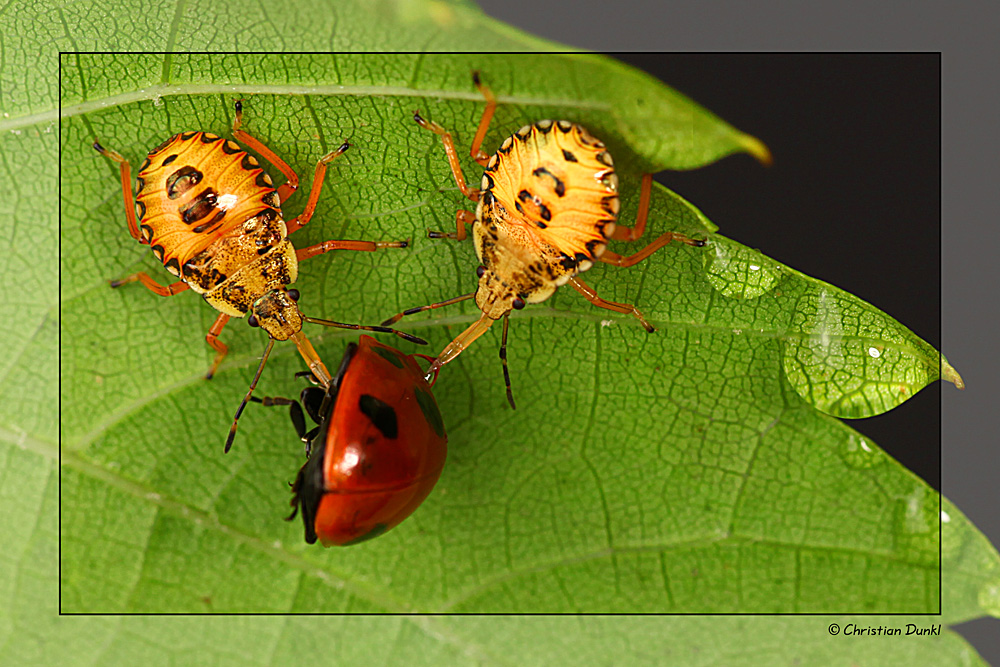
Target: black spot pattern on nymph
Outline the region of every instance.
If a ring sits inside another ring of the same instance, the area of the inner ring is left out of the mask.
[[[212,143],[219,140],[220,137],[211,133],[203,133],[200,139],[205,144]]]
[[[173,135],[159,145],[150,151],[149,151],[148,155],[152,155],[162,150],[167,146],[174,140],[177,135]],[[182,135],[182,139],[184,138]]]
[[[591,257],[596,257],[595,252],[598,246],[604,245],[602,241],[596,239],[592,239],[586,243],[586,247]]]
[[[259,167],[259,163],[250,154],[245,154],[241,161],[241,167],[245,170],[250,170],[255,169]]]
[[[541,178],[540,177],[546,176],[552,179],[554,183],[554,189],[558,197],[563,197],[565,194],[565,185],[561,179],[544,167],[537,167],[532,173],[533,176]]]
[[[176,160],[178,156],[176,153],[165,158],[162,163],[162,166],[167,166],[172,163]]]
[[[275,208],[279,207],[279,203],[276,191],[272,191],[262,196],[261,201],[268,206]]]
[[[562,153],[565,160],[569,162],[577,163],[579,161],[574,154],[568,150],[562,148]]]
[[[153,230],[151,226],[147,225],[140,225],[141,235],[144,241],[149,242],[152,238],[153,234]]]
[[[162,261],[164,250],[162,246],[158,245],[153,245],[151,249],[154,255],[158,260]]]
[[[394,408],[388,404],[373,396],[364,393],[359,400],[358,406],[360,411],[367,416],[384,437],[394,439],[398,437],[398,427],[397,416]]]
[[[145,184],[144,180],[140,177],[136,177],[135,194],[139,195],[144,188]]]
[[[572,269],[576,267],[577,261],[573,258],[567,255],[563,255],[562,259],[560,260],[560,264],[566,269]]]
[[[136,214],[139,220],[140,220],[144,217],[146,212],[146,208],[145,204],[141,201],[136,200],[135,203]]]
[[[527,202],[533,199],[531,194],[526,190],[522,189],[518,194],[518,199],[522,202]]]
[[[225,141],[222,145],[223,152],[231,155],[240,152],[241,149],[239,145],[232,141]]]
[[[256,177],[255,182],[258,187],[265,188],[270,188],[272,184],[268,175],[262,170]]]
[[[180,270],[179,263],[177,258],[172,258],[166,262],[165,265],[168,269],[172,268],[176,271],[178,276]]]
[[[226,211],[220,210],[211,220],[196,227],[191,230],[195,233],[200,233],[204,232],[221,221],[225,217]],[[208,231],[214,231],[213,229]]]
[[[185,132],[180,135],[181,139],[186,141],[189,140],[194,137],[197,133],[196,131],[187,131],[189,132]]]
[[[541,217],[546,221],[551,221],[551,213],[547,206],[543,204],[539,204],[539,208]]]
[[[202,181],[203,177],[203,173],[191,166],[184,166],[170,174],[166,180],[167,195],[170,200],[179,198],[187,192],[193,187]]]
[[[217,196],[215,192],[212,188],[208,188],[200,193],[196,198],[179,209],[184,223],[189,225],[208,216],[215,208]]]
[[[524,214],[524,212],[523,208],[520,203],[521,202],[515,202],[515,207],[518,212],[522,214]]]

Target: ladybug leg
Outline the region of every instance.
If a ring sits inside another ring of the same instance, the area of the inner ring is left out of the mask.
[[[300,261],[335,250],[347,250],[372,252],[384,248],[407,248],[410,241],[386,242],[354,241],[350,240],[329,240],[319,244],[296,250],[297,259]]]
[[[481,150],[481,146],[484,140],[497,105],[497,101],[491,90],[482,83],[478,71],[473,71],[473,81],[476,87],[479,91],[486,99],[487,104],[481,117],[477,131],[470,149],[470,154],[475,161],[483,167],[487,167],[489,162],[490,156]]]
[[[457,229],[455,233],[449,233],[427,230],[428,238],[447,238],[461,241],[467,237],[466,226],[474,224],[476,220],[475,213],[465,210],[460,210],[456,212],[456,219]]]
[[[135,203],[132,193],[130,165],[127,160],[115,151],[105,148],[98,142],[94,141],[93,148],[103,155],[119,163],[121,184],[129,231],[133,238],[141,243],[142,239],[138,227],[135,210]]]
[[[434,309],[460,302],[474,297],[476,292],[453,298],[448,300],[424,306],[408,309],[382,322],[382,326],[388,326],[393,324],[405,316],[415,314],[427,310]]]
[[[262,397],[264,398],[251,397],[249,401],[260,403],[265,407],[280,406],[289,406],[291,420],[300,439],[304,438],[306,434],[306,425],[302,406],[296,400],[280,397]]]
[[[217,353],[208,373],[206,374],[205,379],[211,379],[214,375],[217,369],[227,354],[228,350],[227,346],[217,338],[230,318],[230,314],[220,313],[214,322],[206,336],[206,341]]]
[[[286,177],[287,181],[277,189],[278,198],[283,203],[299,186],[299,178],[293,169],[270,149],[248,133],[240,129],[242,122],[242,100],[236,100],[234,104],[235,116],[232,131],[234,138],[243,143],[254,150],[276,167]]]
[[[595,291],[576,277],[570,279],[569,284],[581,294],[589,301],[596,306],[624,314],[630,314],[636,317],[647,331],[651,333],[656,330],[647,322],[642,314],[634,305],[608,301],[599,297]]]
[[[336,149],[320,158],[317,164],[313,182],[306,205],[302,213],[294,219],[286,223],[287,233],[292,233],[308,223],[314,213],[322,190],[328,163],[345,152],[351,146],[346,140]],[[281,197],[279,189],[279,198],[284,201]]]
[[[441,137],[453,176],[460,190],[466,197],[475,202],[479,201],[481,194],[480,190],[471,188],[467,185],[453,141],[452,135],[436,122],[426,120],[420,116],[419,111],[415,111],[413,117],[415,121],[421,127],[437,134]]]
[[[143,286],[157,294],[165,297],[175,295],[190,288],[187,283],[183,281],[179,281],[166,286],[161,285],[154,280],[144,272],[140,272],[128,276],[124,278],[110,281],[110,287],[116,288],[128,283],[135,282],[141,282]]]
[[[507,360],[507,339],[509,319],[509,313],[504,315],[501,346],[499,354],[502,364],[508,402],[513,409],[517,409],[513,398]]]

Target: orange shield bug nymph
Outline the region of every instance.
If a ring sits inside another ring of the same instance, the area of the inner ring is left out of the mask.
[[[241,128],[243,103],[236,101],[233,136],[274,165],[288,180],[277,189],[258,161],[235,142],[207,132],[189,131],[176,134],[148,153],[135,180],[135,197],[131,189],[131,169],[127,159],[95,142],[94,149],[118,163],[129,231],[138,242],[150,246],[154,254],[179,281],[163,287],[143,271],[111,282],[112,288],[137,281],[160,296],[171,296],[191,288],[220,312],[205,338],[217,354],[205,378],[211,378],[229,350],[218,338],[229,318],[248,316],[249,325],[265,329],[270,339],[251,386],[232,423],[225,451],[232,445],[237,421],[253,391],[275,340],[293,340],[314,376],[326,387],[331,381],[331,375],[302,331],[303,321],[348,329],[393,333],[411,341],[423,344],[421,339],[392,329],[341,323],[304,316],[297,307],[298,290],[286,288],[297,279],[298,261],[334,250],[376,251],[381,248],[406,248],[409,242],[383,242],[332,240],[296,251],[286,236],[308,223],[317,205],[328,163],[348,149],[348,142],[319,159],[306,205],[300,216],[285,222],[280,206],[298,187],[299,177],[281,158]]]
[[[467,186],[450,132],[415,113],[414,121],[441,137],[453,176],[464,196],[477,203],[475,212],[458,210],[456,232],[448,234],[430,232],[430,237],[466,238],[466,225],[471,225],[476,252],[481,264],[477,269],[478,285],[475,292],[438,303],[410,309],[383,322],[387,326],[410,314],[474,298],[482,315],[446,347],[431,366],[432,373],[455,358],[499,319],[505,319],[500,352],[509,403],[514,407],[506,359],[507,321],[511,310],[547,300],[558,287],[568,283],[594,305],[636,317],[648,332],[655,331],[634,305],[604,300],[577,276],[598,261],[628,268],[674,240],[698,247],[706,242],[668,231],[634,255],[624,257],[606,249],[609,240],[637,241],[644,233],[652,186],[652,175],[643,177],[637,220],[631,229],[616,223],[619,210],[618,181],[607,146],[578,124],[563,120],[544,120],[523,127],[506,139],[492,157],[480,150],[497,104],[495,97],[474,72],[473,81],[487,102],[470,150],[471,157],[485,169],[479,190]]]

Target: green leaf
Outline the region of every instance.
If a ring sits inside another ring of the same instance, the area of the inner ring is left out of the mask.
[[[187,78],[217,82],[166,96],[156,89],[82,103],[63,112],[63,203],[63,246],[63,480],[63,610],[71,611],[391,610],[396,611],[812,611],[932,612],[938,610],[938,499],[929,488],[845,425],[819,415],[799,394],[825,408],[858,416],[857,404],[882,410],[937,377],[938,354],[905,328],[863,302],[723,238],[689,203],[658,187],[650,211],[656,228],[710,237],[708,248],[670,247],[630,270],[596,266],[585,278],[607,299],[637,304],[661,331],[647,335],[632,318],[597,309],[570,292],[514,316],[509,355],[516,393],[527,408],[512,414],[505,404],[492,334],[446,368],[435,390],[449,429],[452,456],[436,492],[415,517],[382,539],[343,552],[326,552],[302,545],[299,528],[278,521],[302,453],[283,415],[255,409],[245,416],[234,453],[220,455],[222,435],[258,361],[260,333],[232,323],[223,336],[233,351],[211,384],[201,379],[213,353],[200,339],[215,313],[189,294],[161,300],[136,285],[111,291],[105,280],[141,270],[163,275],[155,260],[125,234],[116,167],[91,151],[92,136],[138,163],[147,149],[176,131],[201,128],[223,134],[230,123],[233,94],[245,96],[245,127],[306,175],[317,158],[347,138],[355,146],[331,168],[315,220],[302,234],[301,246],[330,238],[415,239],[411,250],[323,257],[302,265],[303,312],[344,321],[377,322],[402,309],[465,293],[474,286],[472,245],[428,240],[424,228],[447,228],[462,203],[437,137],[412,123],[412,107],[455,131],[460,146],[468,141],[484,105],[467,77],[479,65],[492,85],[525,73],[502,102],[485,145],[496,147],[511,129],[541,117],[573,118],[609,142],[622,178],[623,222],[635,217],[639,175],[648,162],[632,152],[666,133],[687,136],[687,148],[648,161],[688,166],[710,158],[698,149],[726,131],[686,100],[679,112],[659,85],[638,78],[628,98],[662,100],[660,126],[606,103],[605,85],[559,90],[559,81],[612,82],[622,68],[590,57],[503,59],[503,67],[481,56],[421,56],[419,85],[404,85],[413,57],[338,56],[331,83],[255,94],[242,75],[223,87],[224,72],[256,72],[273,82],[279,58],[175,56],[171,64]],[[478,313],[465,303],[406,324],[439,350]],[[290,345],[275,351],[260,388],[266,394],[294,395],[300,361]],[[331,366],[351,334],[320,329],[308,333]],[[83,72],[131,71],[119,56],[78,56]],[[302,577],[336,580],[337,591],[303,594]],[[242,583],[247,570],[266,574],[272,587],[249,589]],[[296,69],[317,72],[330,58],[298,56]],[[115,587],[97,576],[119,562]],[[831,592],[826,582],[836,574],[848,584]],[[885,365],[874,365],[869,350],[880,348]],[[303,195],[284,209],[289,216],[301,209]],[[962,614],[975,614],[975,604],[963,597]],[[122,519],[94,522],[95,510]],[[725,152],[743,144],[732,132]]]
[[[343,551],[304,546],[300,528],[278,521],[302,452],[283,415],[249,411],[232,455],[220,454],[225,430],[264,344],[258,333],[233,322],[223,336],[233,352],[215,381],[199,380],[211,357],[201,338],[214,314],[190,294],[162,300],[134,285],[112,292],[105,281],[139,269],[167,276],[125,232],[115,170],[87,147],[95,134],[134,160],[177,128],[227,130],[232,97],[248,95],[248,126],[307,178],[319,154],[346,135],[358,144],[331,171],[317,217],[298,244],[333,238],[415,238],[413,251],[318,258],[302,267],[303,309],[346,320],[367,321],[471,288],[472,248],[423,239],[424,227],[445,228],[461,200],[449,179],[437,140],[406,121],[414,101],[467,144],[482,105],[466,79],[471,68],[481,68],[504,101],[486,146],[519,125],[546,115],[571,115],[609,141],[623,175],[624,221],[634,215],[638,173],[649,169],[693,167],[742,149],[765,156],[759,145],[645,77],[593,56],[549,57],[519,68],[510,57],[456,56],[439,66],[418,55],[365,71],[341,67],[329,56],[253,58],[66,57],[61,163],[55,146],[56,49],[187,49],[209,35],[233,35],[237,49],[320,49],[337,48],[535,48],[547,46],[485,19],[468,4],[408,1],[336,6],[272,4],[258,23],[188,3],[132,7],[128,33],[117,24],[124,7],[92,2],[0,12],[5,57],[0,66],[0,163],[11,217],[0,273],[19,292],[0,306],[8,348],[0,416],[4,560],[11,565],[0,589],[0,655],[13,664],[164,659],[278,663],[347,655],[374,663],[550,663],[572,654],[580,665],[612,661],[759,664],[759,656],[820,662],[899,654],[899,663],[965,664],[977,658],[953,632],[924,641],[846,642],[827,637],[827,619],[498,619],[494,618],[198,619],[54,617],[57,593],[64,611],[356,611],[496,609],[919,611],[937,609],[937,495],[856,433],[812,408],[783,376],[787,330],[760,315],[780,288],[837,291],[770,264],[779,276],[738,286],[740,270],[705,268],[704,252],[672,247],[629,271],[597,267],[585,277],[607,298],[636,301],[662,329],[649,337],[628,320],[600,312],[565,293],[512,322],[511,362],[522,411],[506,410],[491,334],[447,368],[436,390],[450,431],[451,457],[438,489],[412,519],[379,540]],[[945,623],[997,613],[997,551],[945,500],[941,543]],[[694,209],[661,188],[655,195],[652,231],[715,229]],[[267,368],[261,390],[292,395],[298,355],[283,345]],[[468,307],[412,326],[439,348],[473,316]],[[347,338],[323,330],[309,332],[326,359],[336,360]],[[769,326],[763,335],[735,332],[727,314]],[[914,368],[931,355],[907,332],[903,337]],[[61,240],[62,298],[57,318],[54,247]],[[58,163],[62,182],[62,224],[53,205]],[[720,653],[719,633],[738,639],[732,653]],[[316,17],[306,37],[296,29],[304,16]],[[52,409],[61,398],[62,417],[57,437]],[[63,467],[56,475],[56,438],[61,436]]]

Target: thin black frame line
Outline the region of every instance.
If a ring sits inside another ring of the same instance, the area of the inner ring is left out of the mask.
[[[526,612],[515,613],[493,612],[394,612],[349,614],[336,612],[174,612],[152,613],[90,612],[62,612],[62,428],[59,433],[58,472],[57,486],[59,499],[58,524],[59,539],[58,550],[58,574],[60,583],[58,595],[58,616],[300,616],[516,616],[807,616],[941,616],[943,609],[943,547],[942,543],[943,511],[943,422],[939,425],[938,452],[938,549],[938,612],[871,612],[867,613],[847,612],[758,612],[752,613],[730,612],[701,613],[697,612]],[[59,144],[59,164],[62,165],[62,79],[63,55],[182,55],[187,54],[208,55],[278,56],[283,55],[360,55],[349,52],[290,52],[286,53],[209,51],[203,52],[156,51],[142,52],[95,51],[58,51],[59,69],[57,77],[59,91],[57,140]],[[906,51],[893,54],[937,54],[938,66],[938,141],[939,199],[938,216],[939,262],[943,261],[941,255],[943,246],[942,155],[942,112],[941,105],[942,83],[942,53],[938,51]],[[579,54],[606,55],[613,57],[613,53],[648,53],[621,51],[606,53],[579,51],[532,52],[454,52],[447,55],[575,55]],[[812,53],[823,55],[885,55],[880,52],[823,53],[818,52],[728,52],[718,55],[801,55]],[[58,219],[62,219],[62,171],[60,167],[57,188],[59,198]],[[422,55],[424,52],[367,52],[361,55]],[[58,409],[60,424],[62,420],[62,379],[60,371],[58,383],[59,394]],[[943,290],[939,279],[938,284],[938,313],[943,313]],[[60,369],[62,368],[62,328],[58,333],[59,353],[57,357]],[[62,266],[60,261],[58,278],[61,312]],[[62,237],[60,233],[57,245],[60,259],[62,255]],[[943,399],[939,392],[939,415],[942,409]],[[700,52],[671,52],[679,54]]]

